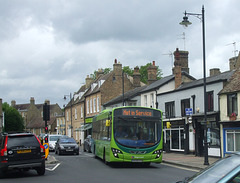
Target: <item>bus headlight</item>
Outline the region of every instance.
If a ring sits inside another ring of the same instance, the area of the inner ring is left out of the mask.
[[[156,154],[156,160],[158,157],[159,159],[162,152],[162,149],[161,149],[154,151],[153,154]]]
[[[119,149],[112,148],[112,150],[114,157],[119,158],[118,155],[118,154],[122,154],[122,151],[118,150]]]

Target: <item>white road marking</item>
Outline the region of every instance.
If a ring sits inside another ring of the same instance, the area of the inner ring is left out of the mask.
[[[49,171],[53,171],[62,163],[59,163],[52,168],[44,168]]]

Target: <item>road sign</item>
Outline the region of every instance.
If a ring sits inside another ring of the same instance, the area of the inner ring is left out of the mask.
[[[189,116],[193,114],[193,112],[192,108],[185,108],[185,112],[187,116]]]

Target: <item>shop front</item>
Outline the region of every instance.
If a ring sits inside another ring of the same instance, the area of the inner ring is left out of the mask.
[[[240,151],[240,121],[229,121],[225,122],[221,122],[222,130],[222,135],[223,139],[222,144],[223,152],[223,156],[225,156],[229,154],[234,153],[238,151]]]
[[[164,146],[164,151],[169,152],[177,151],[180,152],[188,153],[189,151],[189,134],[185,132],[188,132],[188,125],[186,125],[186,119],[184,118],[177,118],[179,119],[174,119],[164,120],[163,138]],[[166,122],[170,122],[171,126],[170,128],[167,128]]]
[[[208,153],[209,156],[220,157],[221,157],[220,142],[220,132],[219,113],[217,112],[207,113],[207,122],[204,121],[204,115],[199,114],[195,114],[192,116],[193,120],[193,127],[195,134],[195,155],[198,156],[204,156],[204,130],[207,130]]]

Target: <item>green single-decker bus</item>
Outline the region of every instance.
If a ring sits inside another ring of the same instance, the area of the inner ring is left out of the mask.
[[[140,163],[144,165],[148,166],[152,163],[161,163],[162,159],[163,145],[163,132],[162,111],[157,109],[150,108],[144,107],[129,106],[125,107],[118,107],[111,110],[104,110],[98,115],[94,117],[92,122],[93,128],[92,126],[93,149],[93,153],[98,157],[104,160],[106,164],[110,162],[125,162]]]

